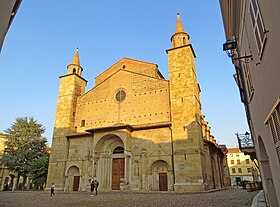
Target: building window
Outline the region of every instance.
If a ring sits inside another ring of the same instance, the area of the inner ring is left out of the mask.
[[[85,125],[85,120],[81,120],[81,127],[84,127]]]
[[[236,157],[239,157],[239,153],[236,153]]]
[[[248,64],[243,64],[244,74],[247,88],[248,100],[251,100],[254,92],[254,90],[252,82],[251,74],[249,69]]]
[[[249,159],[246,159],[246,164],[250,164],[250,163]]]
[[[280,161],[280,126],[280,98],[279,98],[276,103],[275,106],[276,106],[269,115],[267,119],[266,124],[268,121],[270,128],[271,132],[276,149],[276,152],[278,157],[279,163]]]
[[[232,173],[236,173],[236,172],[235,168],[232,168]]]
[[[279,162],[280,162],[280,146],[276,147],[276,150]]]
[[[234,160],[231,160],[231,164],[234,164]]]
[[[238,168],[238,173],[242,173],[242,169],[240,168]]]
[[[273,138],[275,144],[280,141],[280,104],[278,104],[278,105],[272,113],[272,114],[269,119],[269,123],[271,130]]]
[[[254,34],[256,41],[258,52],[260,57],[261,57],[264,46],[266,39],[265,31],[263,21],[261,16],[259,7],[258,2],[258,0],[250,0],[250,4],[249,9],[252,25]]]
[[[251,168],[247,168],[247,172],[250,173],[251,172]]]
[[[230,153],[230,157],[233,157],[233,155],[234,154]]]
[[[245,93],[243,80],[242,76],[243,77],[241,73],[241,68],[236,66],[235,68],[236,70],[236,75],[234,75],[234,77],[239,89],[241,100],[242,103],[245,103]]]
[[[237,163],[237,164],[241,164],[240,160],[238,158]]]
[[[122,147],[117,147],[113,150],[113,154],[119,154],[124,153],[124,148]]]

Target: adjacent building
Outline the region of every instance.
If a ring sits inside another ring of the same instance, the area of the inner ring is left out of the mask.
[[[10,184],[10,172],[6,166],[4,165],[0,165],[0,191],[4,189],[5,185]],[[0,159],[1,157],[6,151],[5,152],[6,148],[5,146],[6,138],[5,134],[4,134],[0,132]]]
[[[259,162],[262,180],[268,206],[280,206],[280,181],[279,177],[280,171],[280,80],[280,69],[279,71],[280,60],[279,56],[280,52],[280,22],[279,24],[280,15],[279,10],[280,6],[280,2],[276,0],[265,1],[255,0],[220,0],[222,14],[226,38],[226,42],[224,45],[224,49],[231,58],[233,64],[236,70],[236,78],[240,92],[241,100],[244,104],[249,126],[255,147],[255,151]]]
[[[0,3],[0,53],[2,48],[2,47],[4,40],[4,39],[9,28],[19,8],[22,1],[23,0],[1,0]]]
[[[190,37],[184,30],[178,14],[175,33],[171,37],[172,48],[166,50],[168,58],[169,81],[165,79],[159,70],[157,64],[128,58],[123,58],[95,78],[95,86],[86,93],[85,89],[87,81],[82,75],[83,69],[80,63],[78,50],[76,50],[72,63],[68,65],[67,73],[60,77],[60,83],[52,143],[52,149],[49,166],[47,188],[54,182],[57,190],[74,191],[83,191],[87,190],[92,179],[98,179],[100,190],[167,191],[202,191],[230,186],[226,157],[226,146],[218,146],[201,111],[200,88],[197,82],[194,50],[189,41]]]
[[[241,181],[251,181],[253,182],[260,181],[260,174],[258,168],[257,162],[252,161],[249,155],[245,155],[239,148],[228,148],[227,158],[230,175],[231,183],[232,185],[236,185],[240,184]]]

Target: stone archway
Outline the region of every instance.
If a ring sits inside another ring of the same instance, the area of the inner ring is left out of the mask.
[[[67,191],[78,191],[80,186],[80,177],[79,168],[76,166],[71,166],[67,171],[67,182],[66,180],[67,184],[66,187]]]
[[[97,162],[95,166],[96,168],[96,176],[99,181],[100,185],[100,189],[107,190],[119,190],[123,187],[121,186],[130,178],[128,177],[129,173],[128,166],[130,162],[129,161],[130,157],[125,154],[125,148],[124,144],[122,140],[119,136],[113,134],[109,134],[102,137],[97,143],[95,147],[95,154]]]
[[[157,191],[167,191],[168,189],[169,180],[170,180],[169,166],[165,161],[161,160],[156,160],[152,165],[152,184],[151,189]]]
[[[261,137],[259,135],[258,139],[258,143],[260,155],[260,163],[262,170],[263,178],[265,179],[264,181],[266,184],[267,191],[266,195],[268,198],[270,206],[276,206],[278,205],[277,200],[275,189],[270,166],[269,157],[268,157],[266,149]]]

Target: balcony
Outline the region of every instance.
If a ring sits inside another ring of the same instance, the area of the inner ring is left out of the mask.
[[[250,155],[250,157],[252,160],[256,159],[255,147],[253,139],[250,133],[246,132],[244,134],[240,134],[236,133],[237,139],[238,139],[239,149],[246,155]]]

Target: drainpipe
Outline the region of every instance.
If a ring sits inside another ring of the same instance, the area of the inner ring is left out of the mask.
[[[174,158],[174,154],[173,141],[173,137],[172,133],[171,124],[169,127],[171,135],[171,160],[172,164],[173,178],[173,190],[174,192],[175,179],[176,181],[175,177],[175,173]]]

